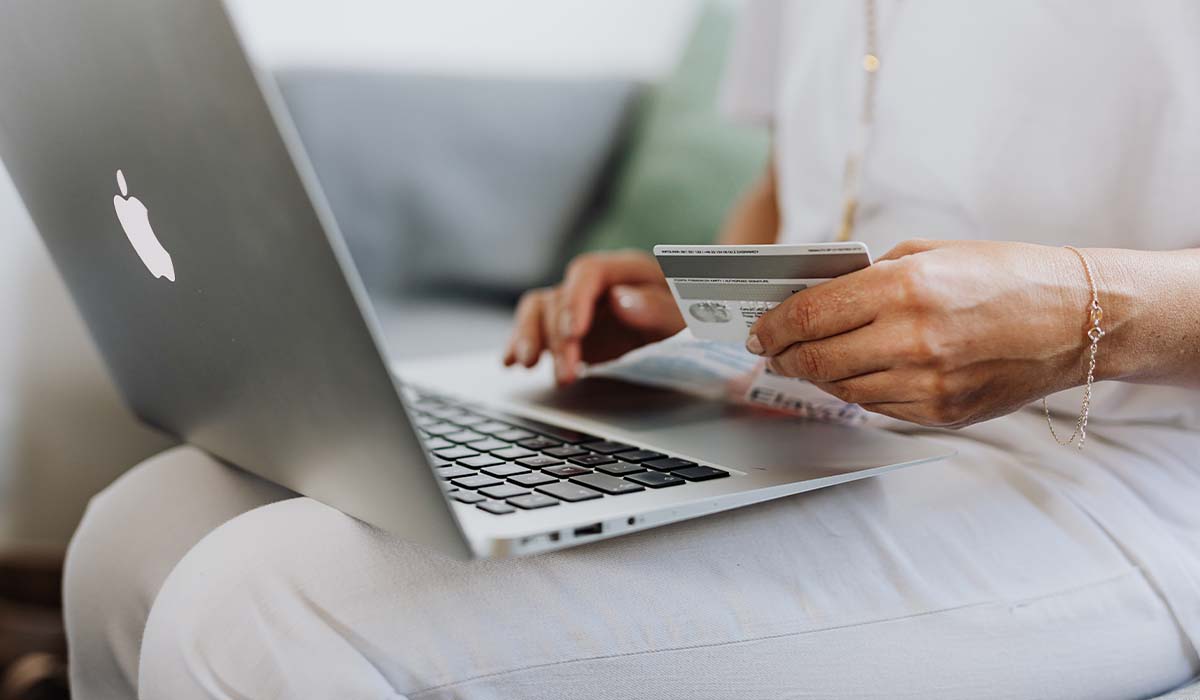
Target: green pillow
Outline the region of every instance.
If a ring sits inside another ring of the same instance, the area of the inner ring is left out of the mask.
[[[610,205],[584,233],[584,250],[650,248],[656,244],[700,244],[713,243],[732,205],[762,172],[767,160],[770,138],[765,130],[736,125],[717,112],[717,95],[734,22],[733,11],[724,5],[709,2],[703,9],[675,72],[652,91],[634,131],[630,151],[617,176]]]

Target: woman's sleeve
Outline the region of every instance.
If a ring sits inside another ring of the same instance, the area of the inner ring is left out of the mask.
[[[770,125],[774,118],[780,70],[780,38],[784,17],[784,0],[751,0],[744,5],[727,58],[720,96],[721,110],[733,119],[760,125]]]

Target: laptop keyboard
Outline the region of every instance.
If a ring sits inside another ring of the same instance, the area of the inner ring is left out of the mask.
[[[410,404],[414,422],[440,478],[445,480],[450,498],[497,516],[663,488],[680,487],[690,483],[730,476],[724,470],[531,419],[468,406],[445,397],[420,392]]]

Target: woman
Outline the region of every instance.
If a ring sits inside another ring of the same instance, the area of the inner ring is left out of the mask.
[[[784,373],[809,379],[836,396],[909,423],[909,431],[956,448],[950,460],[583,548],[519,561],[459,563],[373,532],[334,511],[184,450],[144,463],[95,500],[71,547],[66,598],[77,697],[161,697],[611,697],[1147,697],[1200,674],[1200,334],[1200,215],[1190,199],[1200,188],[1200,8],[1190,4],[830,2],[752,4],[733,59],[727,97],[735,113],[772,123],[777,141],[772,165],[730,218],[725,242],[820,241],[847,234],[887,253],[871,268],[797,295],[757,323],[747,347]],[[521,304],[506,361],[531,366],[548,350],[561,383],[574,381],[584,361],[607,359],[683,328],[654,262],[639,252],[579,258],[558,287],[528,294]],[[1066,428],[1087,418],[1084,450],[1061,448],[1046,426],[1047,416]],[[1095,393],[1083,403],[1093,346]],[[1051,393],[1050,411],[1024,407]]]

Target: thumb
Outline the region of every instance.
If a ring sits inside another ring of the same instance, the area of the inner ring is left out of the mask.
[[[657,286],[616,285],[610,290],[611,305],[616,316],[624,325],[637,330],[654,333],[666,336],[677,332],[684,324],[673,297],[668,290]]]

